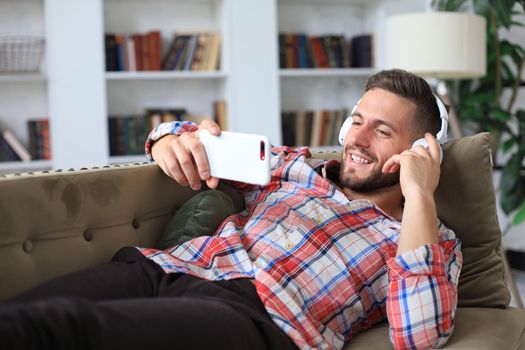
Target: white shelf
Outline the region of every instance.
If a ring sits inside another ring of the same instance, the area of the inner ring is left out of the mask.
[[[372,68],[327,68],[325,69],[281,69],[279,72],[280,77],[284,78],[289,77],[367,77],[372,75],[376,73],[376,69]]]
[[[298,4],[303,5],[307,4],[312,5],[320,5],[324,6],[329,5],[355,5],[353,4],[363,5],[367,4],[382,1],[380,0],[278,0],[280,4]]]
[[[32,161],[20,161],[0,162],[0,172],[2,173],[25,172],[34,170],[35,171],[50,170],[52,166],[51,160],[34,160]]]
[[[42,82],[46,81],[46,79],[45,75],[38,73],[0,73],[0,82]]]
[[[222,79],[227,77],[226,73],[222,71],[145,71],[133,72],[128,71],[124,72],[106,72],[106,80],[158,80],[163,79],[174,80],[179,79],[183,80],[190,79]]]

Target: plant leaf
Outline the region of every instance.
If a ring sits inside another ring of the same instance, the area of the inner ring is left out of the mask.
[[[515,152],[505,165],[503,169],[500,184],[501,189],[502,193],[502,197],[509,194],[513,192],[517,189],[519,183],[520,177],[520,171],[521,159],[518,154],[518,152]]]
[[[489,0],[475,0],[473,2],[474,4],[474,8],[476,13],[481,15],[487,18],[490,16],[492,9],[491,10],[491,5]],[[490,20],[486,22],[490,23]]]
[[[495,108],[497,109],[493,109],[491,115],[495,118],[500,121],[506,122],[512,119],[512,114],[499,108]]]
[[[521,204],[521,205],[518,211],[514,217],[512,223],[514,225],[518,225],[525,221],[525,199]]]
[[[509,139],[505,141],[502,145],[502,149],[504,153],[506,153],[516,144],[516,140],[513,138],[509,138]]]

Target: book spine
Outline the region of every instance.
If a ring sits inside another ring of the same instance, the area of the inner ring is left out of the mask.
[[[226,102],[222,100],[218,101],[215,101],[213,104],[214,114],[214,118],[217,123],[221,129],[222,130],[228,130],[228,120],[227,113]]]
[[[220,33],[213,33],[210,37],[210,45],[209,56],[207,62],[206,70],[211,71],[220,70],[220,61],[221,41],[221,37]]]
[[[159,30],[155,30],[147,33],[147,39],[149,48],[150,58],[150,70],[157,71],[161,70],[162,41],[161,34]]]
[[[3,154],[2,158],[8,161],[17,161],[21,160],[16,153],[10,146],[8,142],[2,137],[4,136],[0,136],[0,150]]]
[[[134,43],[135,54],[136,64],[136,69],[137,71],[141,71],[145,70],[144,68],[143,55],[142,50],[143,52],[141,35],[139,34],[134,34],[131,36]]]
[[[149,42],[148,37],[146,34],[141,34],[140,37],[142,52],[142,62],[143,70],[146,71],[150,71],[151,69],[151,59],[150,54],[151,54]]]
[[[4,139],[22,161],[27,161],[31,160],[31,156],[29,152],[25,147],[19,140],[10,130],[6,129],[2,132],[2,136]]]
[[[40,119],[41,131],[41,141],[42,139],[41,145],[42,149],[41,151],[42,155],[42,159],[49,160],[51,159],[50,133],[50,128],[49,119],[42,119],[41,121]]]
[[[106,34],[105,35],[105,53],[106,71],[116,71],[118,70],[117,63],[117,49],[116,44],[117,46],[115,35],[110,33]]]

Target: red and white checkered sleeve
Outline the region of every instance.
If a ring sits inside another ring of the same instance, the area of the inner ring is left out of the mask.
[[[441,347],[447,342],[452,333],[454,324],[454,318],[457,306],[457,287],[462,264],[461,243],[448,228],[441,226],[440,231],[442,241],[438,244],[427,244],[389,259],[387,263],[389,280],[389,288],[386,306],[390,329],[390,339],[396,349],[423,349]]]

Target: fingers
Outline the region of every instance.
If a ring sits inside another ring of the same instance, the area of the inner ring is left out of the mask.
[[[185,182],[194,190],[200,189],[201,185],[201,180],[208,180],[210,177],[210,171],[208,162],[204,148],[202,144],[195,136],[189,133],[181,135],[176,141],[172,147],[174,152],[175,158],[180,168],[173,168],[176,172],[176,179],[182,179],[182,182],[177,181],[182,184]]]
[[[398,171],[399,171],[400,167],[401,159],[401,154],[395,154],[386,161],[383,166],[382,171],[384,173],[394,173]]]
[[[426,139],[429,145],[429,147],[428,151],[433,160],[440,161],[441,153],[440,146],[433,134],[427,132],[425,135],[425,139]]]
[[[206,179],[206,183],[209,188],[213,189],[217,188],[217,187],[219,183],[219,178],[214,177],[210,177],[207,181]]]
[[[210,119],[205,119],[207,120],[203,120],[199,126],[199,129],[206,129],[213,135],[217,136],[219,135],[221,130],[220,129],[219,125],[212,120]]]

